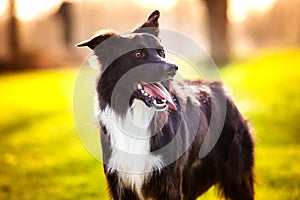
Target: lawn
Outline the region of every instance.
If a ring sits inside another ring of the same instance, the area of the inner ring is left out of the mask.
[[[0,75],[0,112],[0,199],[107,199],[106,188],[101,163],[86,150],[79,137],[75,127],[72,104],[74,87],[77,71],[73,69],[35,71]],[[300,49],[274,52],[264,52],[233,62],[220,71],[224,82],[231,90],[236,102],[253,127],[256,143],[256,199],[263,200],[272,198],[272,200],[295,200],[300,198],[300,124],[298,118],[300,114],[300,92],[299,88],[300,72]],[[213,189],[198,199],[209,200],[217,199],[217,192]]]

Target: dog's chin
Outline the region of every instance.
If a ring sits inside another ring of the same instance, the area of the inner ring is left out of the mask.
[[[135,83],[134,87],[134,91],[133,98],[138,99],[144,102],[147,107],[155,109],[157,111],[164,111],[170,108],[174,110],[177,110],[177,108],[170,93],[169,92],[160,82],[148,83],[140,81],[139,81]]]

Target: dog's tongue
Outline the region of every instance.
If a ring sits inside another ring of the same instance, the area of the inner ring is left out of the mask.
[[[173,110],[177,110],[177,108],[173,101],[171,96],[169,92],[168,92],[164,86],[159,83],[148,83],[143,85],[144,91],[151,95],[151,96],[156,97],[158,96],[159,97],[162,99],[165,99],[168,103],[168,104]]]

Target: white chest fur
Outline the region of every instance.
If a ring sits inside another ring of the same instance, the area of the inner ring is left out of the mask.
[[[100,110],[99,119],[106,128],[111,140],[112,150],[112,154],[108,164],[110,172],[117,170],[119,175],[119,179],[124,186],[135,189],[141,198],[141,188],[143,184],[147,179],[153,170],[159,170],[164,166],[161,158],[150,153],[150,123],[156,111],[154,109],[148,108],[141,100],[134,100],[133,104],[128,110],[125,117],[119,117],[108,105],[102,112]]]

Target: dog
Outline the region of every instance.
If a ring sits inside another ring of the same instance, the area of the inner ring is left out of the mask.
[[[209,82],[202,80],[192,81],[188,80],[178,81],[173,79],[180,68],[174,64],[167,61],[159,37],[159,21],[160,13],[156,10],[150,15],[146,21],[127,34],[120,34],[110,30],[106,30],[95,37],[76,45],[80,47],[88,46],[97,57],[101,68],[96,87],[97,115],[100,126],[100,134],[104,167],[110,197],[115,200],[144,200],[148,199],[165,200],[194,200],[214,185],[218,187],[222,196],[226,199],[235,200],[254,200],[254,144],[247,120],[242,116],[228,93],[220,82]],[[221,130],[216,130],[212,124],[222,121]],[[209,139],[217,136],[216,142],[210,145]],[[203,149],[207,149],[206,154],[200,155]]]

